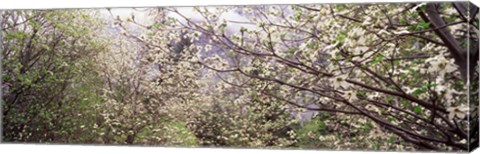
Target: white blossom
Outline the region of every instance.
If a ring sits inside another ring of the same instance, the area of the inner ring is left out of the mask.
[[[346,81],[347,77],[347,75],[345,74],[343,75],[339,75],[332,78],[331,81],[333,85],[333,86],[335,89],[344,88],[349,88],[350,86],[350,84]]]
[[[448,116],[450,120],[452,120],[456,117],[460,119],[464,119],[468,113],[469,109],[467,106],[461,105],[462,106],[450,107],[446,110],[450,113],[449,114]]]

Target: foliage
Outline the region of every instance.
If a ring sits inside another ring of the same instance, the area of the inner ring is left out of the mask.
[[[469,39],[474,43],[479,41],[475,36],[461,32],[461,28],[474,28],[476,24],[469,24],[467,20],[457,19],[446,24],[441,16],[461,16],[462,12],[453,8],[463,4],[456,3],[452,5],[431,3],[423,4],[341,5],[311,5],[269,6],[217,9],[197,8],[193,9],[205,19],[200,21],[184,18],[188,24],[183,24],[185,29],[192,30],[208,37],[209,40],[231,56],[225,57],[218,54],[219,59],[212,62],[206,58],[202,64],[213,71],[222,72],[238,81],[237,85],[254,85],[264,81],[279,88],[265,89],[263,93],[298,107],[313,111],[330,112],[336,115],[334,119],[344,124],[351,118],[359,115],[366,118],[367,123],[375,124],[382,131],[399,137],[406,142],[413,143],[416,149],[453,150],[468,150],[466,142],[468,121],[465,117],[469,110],[463,102],[467,102],[466,86],[462,80],[468,82],[467,51],[458,39]],[[224,21],[218,15],[234,11],[249,15],[239,31],[217,31],[237,23]],[[341,136],[333,147],[342,147],[347,138]],[[315,104],[319,108],[309,108],[308,104]],[[376,145],[367,149],[378,149]],[[369,129],[373,133],[378,129]],[[474,57],[472,64],[476,66]],[[436,30],[443,27],[448,29]]]
[[[193,7],[191,12],[176,8],[163,8],[149,9],[146,18],[116,16],[108,9],[110,17],[96,17],[107,13],[87,10],[7,11],[1,15],[2,55],[3,136],[6,142],[81,143],[180,146],[261,147],[276,148],[285,147],[369,150],[469,150],[469,141],[478,143],[478,139],[468,139],[469,134],[478,134],[478,128],[469,131],[470,117],[477,117],[478,108],[465,102],[478,102],[478,97],[472,97],[466,92],[478,93],[477,82],[473,82],[478,76],[478,22],[478,16],[470,15],[464,2],[453,3],[355,4],[290,5],[216,7]]]
[[[92,12],[86,12],[82,10],[68,11],[53,11],[6,11],[3,15],[2,32],[4,36],[3,45],[4,49],[2,53],[3,59],[2,67],[3,91],[3,117],[8,117],[3,119],[3,136],[6,141],[39,142],[83,143],[95,141],[95,136],[87,135],[83,126],[88,125],[96,116],[96,111],[89,106],[101,102],[95,93],[95,78],[88,76],[81,77],[80,74],[89,74],[91,65],[90,56],[94,56],[104,50],[103,41],[95,40],[99,22],[90,16],[96,14]],[[77,117],[84,116],[83,120]]]
[[[279,103],[272,98],[267,97],[255,94],[244,94],[232,100],[218,99],[210,104],[202,108],[199,115],[195,115],[192,121],[189,123],[196,136],[201,142],[201,144],[206,146],[227,147],[290,147],[295,144],[296,138],[294,128],[298,123],[288,112],[288,107],[281,103]]]

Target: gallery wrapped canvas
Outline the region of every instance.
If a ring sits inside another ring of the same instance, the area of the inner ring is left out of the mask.
[[[329,150],[406,151],[445,151],[468,152],[478,147],[479,57],[479,8],[469,2],[428,2],[424,3],[384,3],[256,5],[126,8],[20,10],[0,10],[1,92],[1,139],[2,143],[50,144],[117,145],[175,147],[250,148]]]

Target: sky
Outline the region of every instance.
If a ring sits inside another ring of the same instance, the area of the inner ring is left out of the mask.
[[[152,23],[152,16],[148,16],[148,8],[114,8],[109,11],[113,14],[111,15],[107,9],[102,9],[100,12],[104,18],[109,19],[113,18],[120,17],[121,19],[125,19],[130,18],[133,14],[135,17],[135,21],[141,24],[147,25]],[[177,7],[178,12],[194,21],[199,22],[203,20],[203,17],[197,12],[193,11],[193,7]],[[228,20],[243,22],[247,22],[249,21],[245,16],[241,15],[233,10],[222,14],[219,21],[225,20],[230,21]],[[238,32],[241,27],[250,28],[254,28],[256,25],[236,23],[229,22],[226,29],[230,32]],[[171,12],[168,16],[173,17],[177,19],[182,23],[186,23],[186,20],[179,15]],[[208,7],[209,10],[214,10],[215,7]]]

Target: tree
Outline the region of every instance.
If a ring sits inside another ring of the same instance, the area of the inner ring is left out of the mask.
[[[196,38],[195,33],[186,29],[179,29],[175,18],[164,17],[165,8],[152,11],[163,17],[156,17],[154,23],[149,26],[142,25],[133,20],[126,21],[147,29],[146,37],[126,34],[145,45],[146,51],[146,61],[155,65],[158,70],[155,79],[155,85],[146,89],[157,92],[156,98],[165,105],[162,109],[170,118],[187,123],[188,128],[193,132],[199,145],[212,146],[286,147],[294,145],[295,141],[293,130],[296,123],[294,119],[287,111],[283,103],[274,102],[273,98],[258,95],[253,91],[243,91],[226,83],[217,82],[224,79],[215,72],[204,68],[198,62],[198,57],[208,57],[208,55],[199,55],[200,51],[205,51],[211,49],[194,46],[192,44],[210,44]],[[128,32],[128,27],[123,24],[122,28]],[[261,86],[255,89],[261,90]],[[215,57],[210,57],[215,61]],[[125,50],[128,52],[133,50]]]
[[[219,83],[212,87],[210,91],[212,94],[208,96],[212,98],[207,102],[201,102],[195,110],[193,117],[190,121],[189,125],[195,135],[199,140],[201,145],[207,146],[224,147],[293,147],[297,141],[296,140],[295,128],[298,126],[298,120],[293,117],[290,109],[285,103],[277,102],[274,98],[258,94],[255,90],[251,91],[243,90],[225,83]],[[261,84],[254,87],[259,90],[268,85]]]
[[[262,93],[300,108],[322,112],[329,112],[339,117],[358,116],[367,118],[367,122],[374,122],[379,129],[413,144],[418,148],[428,150],[468,150],[468,129],[469,123],[466,118],[469,108],[477,108],[466,104],[470,79],[477,79],[477,75],[473,69],[477,64],[479,48],[465,49],[469,47],[478,47],[478,38],[475,29],[478,29],[477,8],[467,3],[448,3],[441,4],[433,3],[423,4],[375,4],[359,5],[355,4],[272,6],[249,7],[237,8],[244,14],[248,14],[249,21],[228,21],[220,18],[221,14],[231,10],[225,9],[194,9],[206,19],[201,22],[194,22],[177,11],[172,10],[187,21],[184,27],[207,36],[211,42],[224,50],[228,56],[212,64],[200,61],[204,67],[233,76],[247,77],[248,80],[237,80],[238,85],[253,85],[259,82],[264,82],[281,87],[277,89],[265,89]],[[253,28],[242,28],[234,34],[228,34],[225,29],[232,23],[257,26]],[[319,108],[309,108],[308,104],[315,104]]]
[[[478,144],[478,8],[468,3],[448,3],[365,4],[283,5],[232,7],[193,7],[199,18],[181,13],[181,9],[169,8],[148,9],[147,23],[140,22],[133,12],[129,17],[117,17],[98,19],[99,12],[83,10],[7,11],[0,16],[2,63],[2,124],[4,141],[11,142],[82,143],[202,146],[251,147],[286,147],[391,150],[469,150]]]
[[[1,32],[4,36],[2,42],[2,92],[3,104],[2,108],[3,114],[2,118],[3,136],[5,141],[28,142],[43,142],[70,143],[74,137],[77,142],[95,142],[94,136],[83,134],[85,128],[95,116],[94,110],[90,110],[90,105],[98,103],[94,90],[88,88],[94,88],[92,76],[79,74],[90,74],[89,67],[93,65],[90,57],[103,51],[104,42],[96,39],[100,24],[98,20],[89,16],[95,12],[86,12],[82,10],[63,11],[54,10],[50,11],[5,11],[2,15]],[[78,119],[83,113],[85,119]]]
[[[184,145],[196,146],[196,140],[179,116],[184,113],[177,113],[177,107],[193,103],[199,96],[196,92],[198,85],[195,81],[196,77],[195,68],[191,61],[192,53],[187,40],[183,39],[175,40],[169,40],[168,36],[180,39],[181,33],[165,31],[145,31],[148,35],[142,34],[138,35],[130,29],[136,24],[133,16],[126,21],[118,18],[116,22],[121,31],[121,35],[115,33],[108,37],[113,38],[114,47],[104,54],[99,56],[97,62],[102,66],[98,70],[104,83],[102,97],[105,101],[101,108],[104,119],[99,122],[100,134],[104,143],[111,144]]]

